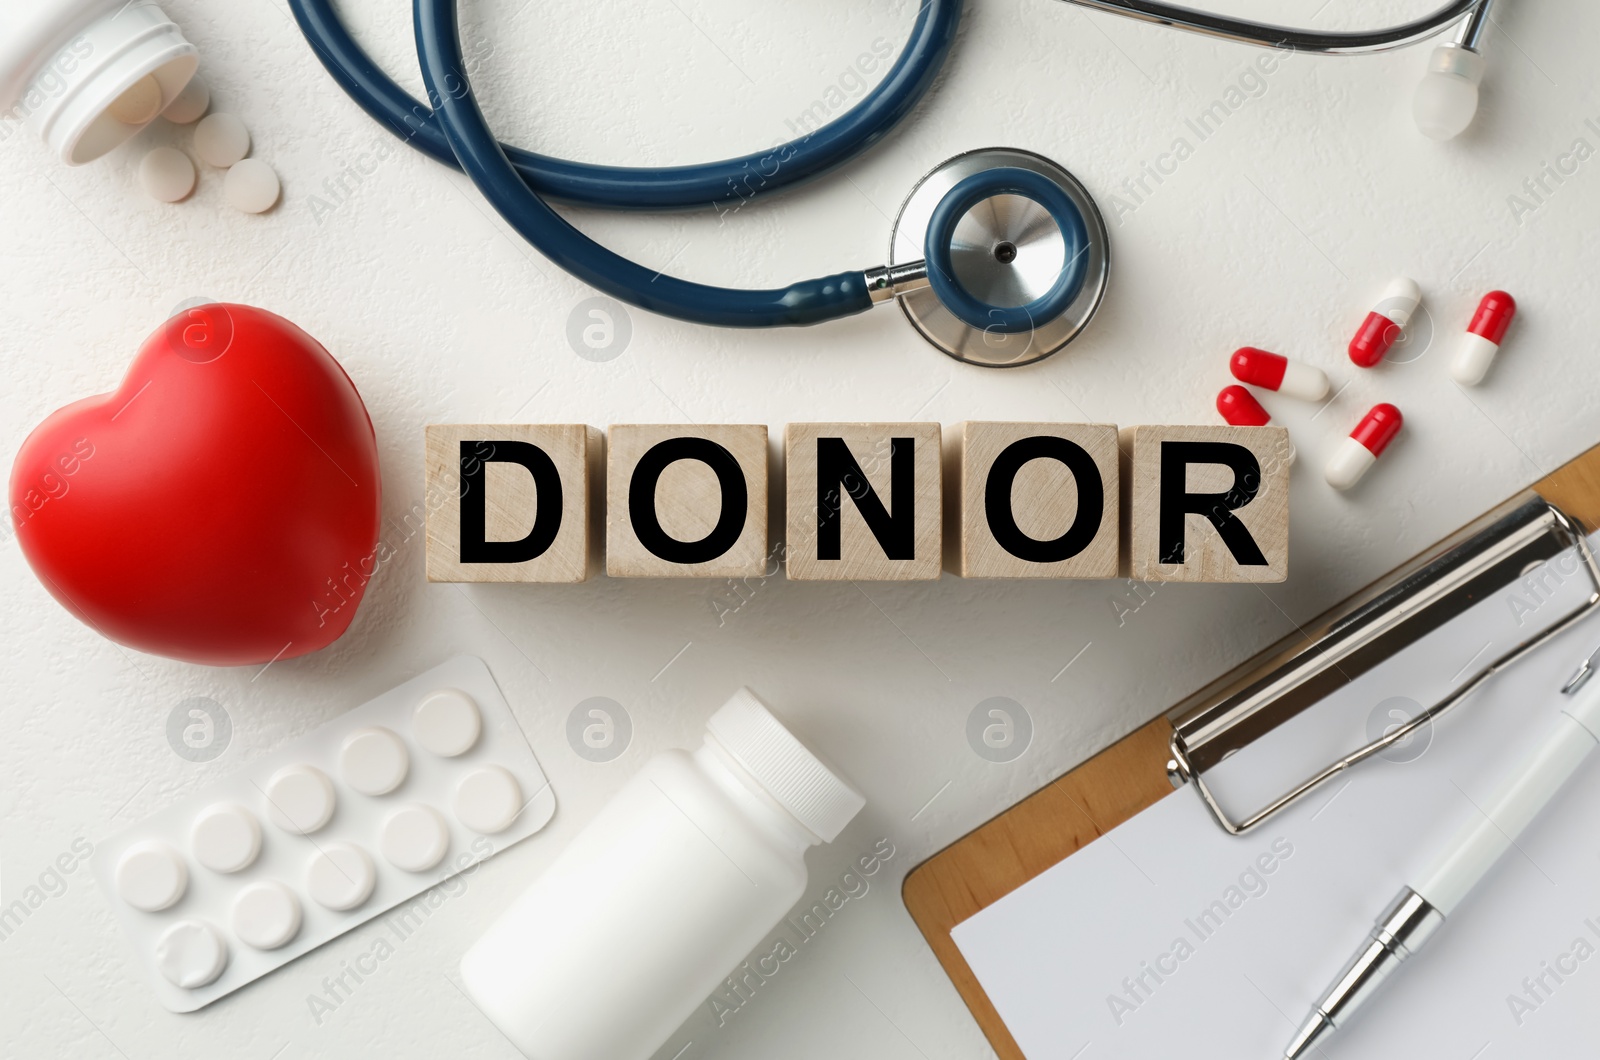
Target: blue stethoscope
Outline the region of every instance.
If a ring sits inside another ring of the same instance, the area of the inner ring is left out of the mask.
[[[924,0],[907,44],[883,80],[854,108],[822,128],[768,151],[706,164],[658,168],[594,165],[544,156],[497,142],[477,102],[463,62],[455,0],[413,0],[417,49],[431,107],[409,97],[355,42],[327,0],[289,0],[296,20],[324,66],[355,101],[406,143],[465,172],[504,219],[545,256],[583,282],[628,304],[678,319],[728,328],[808,325],[859,313],[879,303],[897,302],[918,332],[952,358],[984,366],[1011,367],[1035,362],[1058,350],[1083,330],[1103,300],[1109,269],[1109,238],[1102,216],[1086,189],[1067,170],[1032,152],[1000,148],[969,152],[937,166],[909,195],[894,226],[889,264],[762,290],[710,286],[668,276],[612,252],[575,229],[547,201],[619,210],[665,210],[711,206],[779,190],[815,178],[869,149],[907,116],[931,85],[952,46],[963,0]],[[1146,0],[1066,0],[1074,4],[1232,41],[1321,54],[1358,54],[1409,45],[1461,20],[1454,42],[1436,49],[1414,107],[1419,123],[1430,136],[1455,135],[1471,121],[1483,66],[1478,47],[1491,0],[1452,0],[1434,14],[1375,32],[1323,32],[1268,25]]]

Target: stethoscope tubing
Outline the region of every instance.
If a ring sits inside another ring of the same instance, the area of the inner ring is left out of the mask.
[[[854,108],[817,130],[778,147],[717,162],[668,167],[624,167],[569,161],[505,145],[507,158],[535,192],[553,201],[606,209],[651,211],[698,208],[751,197],[806,182],[847,162],[880,141],[910,113],[931,87],[951,48],[962,13],[962,0],[924,0],[905,47],[884,77]],[[334,10],[332,0],[289,0],[291,11],[326,70],[360,107],[401,139],[444,164],[460,166],[430,106],[413,98],[382,70],[355,41]]]
[[[487,124],[464,69],[455,0],[415,0],[414,20],[423,77],[453,155],[489,202],[513,228],[555,264],[594,288],[649,311],[692,322],[725,327],[762,327],[807,325],[867,310],[873,303],[862,271],[847,272],[771,289],[734,289],[696,283],[655,272],[604,247],[573,227],[526,183]]]
[[[803,326],[866,311],[873,304],[864,272],[855,270],[770,289],[733,289],[681,280],[624,258],[585,236],[552,209],[544,197],[581,205],[615,209],[664,209],[701,207],[769,192],[814,178],[872,147],[909,113],[930,88],[949,51],[960,19],[962,0],[925,0],[904,50],[881,82],[855,107],[821,129],[769,151],[713,163],[665,168],[632,168],[569,162],[499,144],[479,107],[463,59],[454,0],[417,0],[413,8],[418,51],[431,108],[410,97],[355,43],[326,0],[291,0],[291,9],[325,67],[355,101],[398,136],[441,161],[460,167],[513,228],[552,262],[602,292],[652,312],[695,323],[727,327]]]

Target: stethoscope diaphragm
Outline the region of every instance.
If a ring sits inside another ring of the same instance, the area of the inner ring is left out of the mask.
[[[1102,303],[1109,276],[1109,236],[1102,214],[1085,187],[1068,171],[1042,155],[1013,148],[988,148],[968,152],[945,161],[920,180],[903,203],[891,236],[889,272],[921,265],[929,277],[918,286],[902,281],[896,293],[902,310],[917,332],[942,352],[962,362],[988,367],[1016,367],[1032,364],[1060,350],[1083,331]]]

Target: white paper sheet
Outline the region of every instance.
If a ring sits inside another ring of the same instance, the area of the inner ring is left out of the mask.
[[[1214,823],[1193,791],[1182,789],[954,929],[953,938],[1029,1060],[1278,1058],[1295,1029],[1389,900],[1519,756],[1558,707],[1558,690],[1582,658],[1600,644],[1600,622],[1587,621],[1495,680],[1442,721],[1427,738],[1360,767],[1246,837],[1230,838]],[[1469,1060],[1600,1056],[1594,1033],[1600,999],[1600,765],[1597,755],[1419,956],[1320,1053],[1331,1060]],[[1560,557],[1507,592],[1487,601],[1217,768],[1216,781],[1242,806],[1264,793],[1250,790],[1253,771],[1272,772],[1312,740],[1324,761],[1361,743],[1401,697],[1424,703],[1583,597],[1587,581],[1572,557]]]

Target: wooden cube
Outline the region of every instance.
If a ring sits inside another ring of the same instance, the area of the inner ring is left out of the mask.
[[[426,571],[429,582],[582,582],[598,565],[598,536],[592,529],[594,510],[600,503],[598,484],[603,445],[599,431],[585,425],[428,425],[425,438],[426,482]]]
[[[764,425],[718,425],[698,426],[622,424],[609,427],[607,443],[607,487],[606,570],[613,577],[739,577],[762,574],[768,567],[768,428]]]
[[[942,566],[941,426],[937,423],[790,423],[786,429],[787,519],[786,572],[792,580],[931,580],[939,578]]]
[[[968,421],[957,427],[955,444],[947,456],[951,470],[951,502],[946,525],[951,569],[965,578],[1107,579],[1118,576],[1120,565],[1120,465],[1115,425]]]
[[[1289,446],[1287,431],[1279,427],[1190,426],[1137,426],[1124,431],[1124,477],[1130,523],[1129,568],[1132,578],[1179,582],[1281,582],[1288,576]]]

